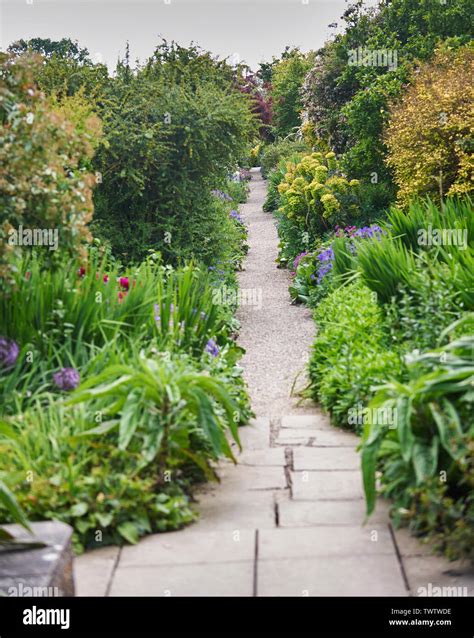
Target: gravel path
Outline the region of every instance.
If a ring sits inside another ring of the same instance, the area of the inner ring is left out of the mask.
[[[243,302],[237,315],[241,323],[239,344],[247,350],[242,362],[256,416],[279,417],[287,413],[306,412],[305,408],[297,406],[298,398],[289,396],[295,380],[300,389],[305,383],[304,373],[315,331],[310,309],[300,306],[291,305],[288,290],[290,279],[288,271],[276,267],[278,248],[278,236],[274,219],[271,214],[263,212],[262,207],[266,193],[266,185],[258,169],[252,169],[253,176],[248,202],[241,207],[241,213],[249,228],[249,240],[250,250],[244,265],[245,269],[239,276],[239,280]],[[245,304],[246,299],[253,300],[254,304]]]

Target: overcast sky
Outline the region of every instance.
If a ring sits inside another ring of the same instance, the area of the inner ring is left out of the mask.
[[[119,55],[123,55],[126,41],[130,42],[131,58],[145,60],[152,52],[160,36],[187,46],[192,40],[204,48],[222,57],[232,56],[237,61],[244,61],[254,68],[264,59],[268,60],[282,52],[286,45],[299,46],[304,50],[317,49],[336,31],[327,25],[336,21],[341,31],[342,24],[340,17],[347,6],[346,0],[98,0],[91,1],[65,0],[0,0],[0,47],[3,51],[14,39],[38,37],[58,39],[65,37],[77,39],[82,46],[87,47],[94,58],[113,67]],[[377,4],[376,0],[367,0],[366,5]]]

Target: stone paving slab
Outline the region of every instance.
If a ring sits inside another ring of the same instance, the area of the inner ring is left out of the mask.
[[[293,450],[293,468],[295,471],[304,470],[359,470],[360,466],[360,455],[353,449],[348,447],[334,448],[320,448],[300,447]]]
[[[152,566],[126,567],[120,568],[116,571],[110,594],[112,596],[217,596],[253,596],[254,568],[252,561],[232,563],[209,563],[198,565],[176,565],[158,569]],[[167,613],[163,608],[160,613]]]
[[[280,527],[308,527],[320,525],[363,525],[365,518],[365,502],[360,499],[356,500],[324,501],[294,501],[290,499],[278,499],[278,518]],[[387,509],[379,506],[366,524],[370,526],[374,524],[386,523],[388,519]]]
[[[321,429],[328,430],[328,417],[322,413],[316,412],[311,414],[297,415],[298,414],[284,415],[281,419],[281,428],[284,429],[290,428],[291,429]]]
[[[445,597],[462,596],[474,596],[474,568],[466,563],[458,561],[449,562],[445,558],[436,556],[413,556],[403,558],[403,564],[410,588],[413,596],[441,596]],[[442,588],[441,591],[432,588]]]
[[[198,509],[200,517],[195,527],[200,530],[227,530],[267,528],[275,528],[275,514],[274,495],[272,491],[252,491],[250,496],[248,492],[230,491],[223,486],[218,486],[216,490],[198,495]]]
[[[363,493],[362,480],[360,471],[302,471],[300,472],[291,472],[292,488],[291,486],[292,498],[295,500],[314,500],[363,499]]]
[[[280,430],[276,439],[275,443],[279,445],[309,445],[317,447],[347,447],[354,448],[359,444],[358,438],[351,434],[328,428],[324,429],[306,428],[285,428]]]
[[[406,596],[407,592],[395,553],[347,557],[323,556],[315,558],[294,558],[282,560],[263,561],[259,562],[257,580],[257,596]],[[311,603],[308,604],[307,613],[313,614]]]
[[[357,526],[322,526],[311,528],[287,529],[260,530],[258,541],[258,551],[259,561],[271,560],[287,558],[308,558],[324,556],[351,556],[360,555],[391,554],[396,555],[389,529],[387,525],[380,524],[364,528]]]
[[[244,450],[265,450],[269,448],[270,442],[270,419],[266,418],[259,418],[251,421],[249,424],[239,428],[239,436]]]
[[[74,560],[74,575],[76,582],[76,596],[105,596],[107,592],[107,588],[111,578],[114,567],[118,558],[120,549],[115,546],[111,546],[93,550],[79,556]]]
[[[265,450],[244,450],[237,458],[238,464],[241,466],[257,466],[270,467],[275,466],[280,468],[286,466],[285,453],[284,448],[269,448]]]
[[[287,485],[284,469],[283,467],[248,466],[244,469],[238,466],[231,466],[227,465],[221,469],[219,473],[224,489],[233,491],[242,490],[247,490],[251,491],[256,490],[285,489]]]
[[[255,532],[250,530],[240,530],[236,533],[232,530],[212,531],[199,531],[193,525],[183,530],[161,534],[154,534],[143,539],[136,545],[122,547],[118,568],[134,566],[162,566],[204,563],[230,562],[253,560],[255,552]]]

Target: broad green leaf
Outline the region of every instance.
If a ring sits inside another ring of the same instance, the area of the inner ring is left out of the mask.
[[[405,462],[409,462],[412,452],[414,441],[414,436],[411,427],[412,401],[409,396],[400,396],[396,403],[396,420],[397,430],[401,453]]]
[[[116,527],[121,536],[131,544],[136,544],[139,539],[139,531],[136,525],[132,522],[125,522]]]

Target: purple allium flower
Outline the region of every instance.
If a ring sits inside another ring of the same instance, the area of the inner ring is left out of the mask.
[[[79,373],[76,369],[72,368],[63,368],[58,372],[53,375],[53,379],[56,386],[61,390],[66,391],[70,391],[75,389],[79,385],[80,381],[80,377]]]
[[[12,367],[15,363],[18,357],[19,353],[19,348],[16,342],[8,339],[4,337],[0,337],[0,367],[4,368],[8,368]]]
[[[207,353],[214,357],[217,357],[219,353],[219,348],[215,341],[213,339],[209,339],[206,345],[205,350]]]
[[[309,253],[305,251],[305,252],[300,253],[295,259],[293,262],[293,267],[296,272],[297,266],[298,268],[299,263],[303,257],[304,257]]]

